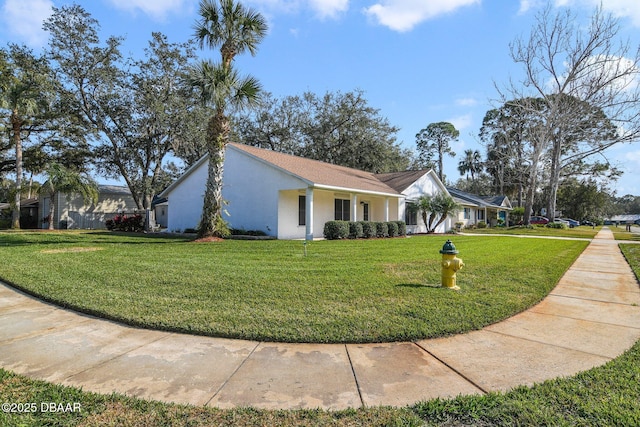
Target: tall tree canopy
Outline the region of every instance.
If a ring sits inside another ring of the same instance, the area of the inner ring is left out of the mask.
[[[238,140],[246,144],[367,171],[376,172],[387,172],[407,169],[411,161],[411,152],[402,149],[396,141],[397,127],[390,125],[389,121],[381,115],[379,110],[370,106],[361,89],[349,93],[329,92],[322,96],[307,92],[299,96],[288,96],[278,100],[268,93],[261,106],[250,115],[238,118],[236,131]]]
[[[205,143],[208,156],[208,176],[205,191],[203,209],[198,232],[201,237],[225,235],[229,230],[222,216],[222,185],[225,150],[231,130],[229,110],[253,106],[259,101],[260,84],[254,77],[242,77],[232,65],[236,55],[248,52],[255,56],[257,48],[267,31],[266,21],[259,13],[233,0],[201,0],[199,9],[200,19],[195,26],[195,36],[201,47],[212,49],[219,48],[222,62],[204,61],[191,69],[190,82],[197,90],[203,103],[212,109],[207,126]]]
[[[452,123],[444,122],[430,123],[426,128],[422,129],[416,136],[416,143],[420,162],[427,166],[433,165],[433,159],[436,158],[437,169],[440,180],[444,182],[443,161],[445,154],[454,157],[455,153],[451,148],[450,143],[457,140],[459,136],[459,132]]]
[[[539,14],[528,38],[520,38],[511,44],[511,58],[524,69],[524,78],[519,82],[512,81],[502,92],[503,99],[534,99],[541,100],[527,105],[521,103],[520,108],[526,108],[529,114],[538,116],[535,128],[537,145],[532,151],[541,155],[547,149],[551,150],[550,158],[551,166],[547,186],[549,193],[548,211],[551,216],[555,212],[556,196],[562,169],[578,164],[618,143],[636,141],[640,136],[640,49],[618,42],[619,21],[611,15],[604,13],[602,7],[596,8],[587,26],[581,24],[569,9],[553,15],[549,6]],[[525,221],[529,220],[535,185],[528,192],[525,207]],[[531,162],[530,180],[535,180],[540,162]],[[592,120],[588,129],[581,128],[585,123],[585,115]]]
[[[124,179],[139,209],[150,207],[152,196],[165,187],[172,178],[172,168],[166,164],[168,154],[194,136],[188,132],[195,102],[179,84],[185,80],[184,72],[193,54],[191,45],[169,43],[163,34],[153,33],[143,60],[124,59],[120,52],[121,38],[109,37],[103,44],[98,36],[99,23],[79,5],[53,7],[53,13],[43,26],[50,33],[49,52],[58,69],[58,75],[64,87],[63,95],[69,111],[84,127],[86,134],[90,136],[95,150],[97,171],[105,176]]]

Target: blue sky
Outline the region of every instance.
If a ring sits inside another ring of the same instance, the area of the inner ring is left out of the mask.
[[[444,121],[452,122],[461,133],[453,148],[459,156],[445,159],[445,173],[450,180],[458,180],[457,163],[465,148],[484,150],[477,136],[483,117],[487,110],[498,105],[495,84],[504,87],[510,78],[518,81],[522,71],[509,58],[509,43],[518,37],[527,37],[536,13],[548,3],[544,0],[244,0],[245,4],[254,7],[268,18],[270,32],[261,45],[256,58],[247,55],[236,60],[239,69],[258,78],[266,90],[277,96],[296,95],[308,90],[314,92],[364,90],[370,104],[401,129],[397,138],[407,148],[415,148],[415,134],[430,123]],[[197,16],[198,0],[94,0],[78,2],[100,22],[104,36],[117,35],[126,37],[124,50],[138,56],[147,44],[152,31],[164,32],[173,42],[188,40]],[[70,2],[54,0],[0,0],[0,42],[4,45],[8,42],[24,43],[37,50],[46,44],[46,34],[41,31],[42,20],[49,16],[51,5],[60,6]],[[631,194],[640,195],[640,142],[612,148],[605,153],[608,159],[626,172],[615,187],[618,195]],[[619,17],[623,35],[637,45],[640,41],[640,0],[604,0],[604,8]],[[600,0],[551,0],[554,8],[571,7],[574,11],[588,16]],[[200,56],[218,59],[218,52],[202,52]]]

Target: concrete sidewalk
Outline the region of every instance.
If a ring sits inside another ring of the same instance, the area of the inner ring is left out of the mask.
[[[573,265],[550,295],[530,310],[482,330],[447,338],[400,343],[331,345],[267,343],[204,337],[137,329],[61,309],[41,302],[0,283],[0,366],[27,376],[103,393],[117,392],[148,399],[226,408],[240,406],[274,409],[311,408],[339,409],[379,405],[402,406],[426,399],[501,390],[568,375],[600,365],[618,356],[640,339],[640,289],[633,273],[620,252],[608,229],[603,229]]]

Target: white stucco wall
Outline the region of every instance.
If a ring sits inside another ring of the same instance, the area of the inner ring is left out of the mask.
[[[405,190],[403,192],[407,200],[415,200],[424,195],[434,196],[445,191],[431,173],[426,173]],[[427,228],[423,221],[420,213],[418,213],[418,225],[407,226],[407,231],[411,233],[427,233]],[[450,229],[451,229],[455,219],[456,218],[450,216],[434,231],[437,233],[444,233]],[[403,205],[399,212],[401,218],[404,219],[404,215],[405,209],[403,200]]]
[[[223,197],[228,203],[224,208],[225,212],[224,217],[232,228],[240,228],[248,230],[260,230],[270,235],[280,237],[278,233],[278,202],[280,190],[305,188],[306,184],[301,180],[289,175],[229,146],[226,150],[223,181]],[[184,178],[182,182],[167,194],[169,202],[167,227],[169,231],[183,231],[188,228],[196,228],[200,220],[208,171],[208,162],[206,161]],[[297,225],[297,198],[294,211]]]

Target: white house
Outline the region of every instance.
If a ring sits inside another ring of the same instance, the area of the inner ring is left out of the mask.
[[[458,212],[457,217],[454,222],[462,223],[463,227],[468,227],[482,222],[492,227],[497,225],[499,220],[503,221],[504,225],[508,223],[508,213],[512,210],[512,206],[507,196],[479,196],[453,188],[446,187],[450,194],[458,204],[463,208]]]
[[[55,209],[54,228],[95,229],[105,229],[105,221],[120,213],[133,213],[137,207],[128,187],[111,185],[98,185],[98,201],[94,204],[87,205],[81,196],[77,195],[56,194],[53,201],[56,205]],[[48,215],[51,198],[47,196],[40,199],[39,204],[39,212],[43,215]],[[41,228],[48,229],[48,222],[45,217],[41,224]]]
[[[223,198],[229,203],[225,208],[225,218],[234,229],[261,230],[280,239],[310,239],[322,236],[325,222],[332,220],[369,221],[384,221],[405,220],[405,208],[407,203],[423,194],[448,193],[433,171],[413,171],[390,174],[376,174],[245,145],[232,143],[227,145],[224,168],[223,185]],[[196,228],[200,220],[207,177],[208,157],[204,156],[158,196],[168,198],[168,212],[167,231],[182,231]],[[407,227],[409,232],[426,232],[424,225],[418,225],[417,220]],[[451,220],[447,220],[438,231],[443,232],[451,227]]]

